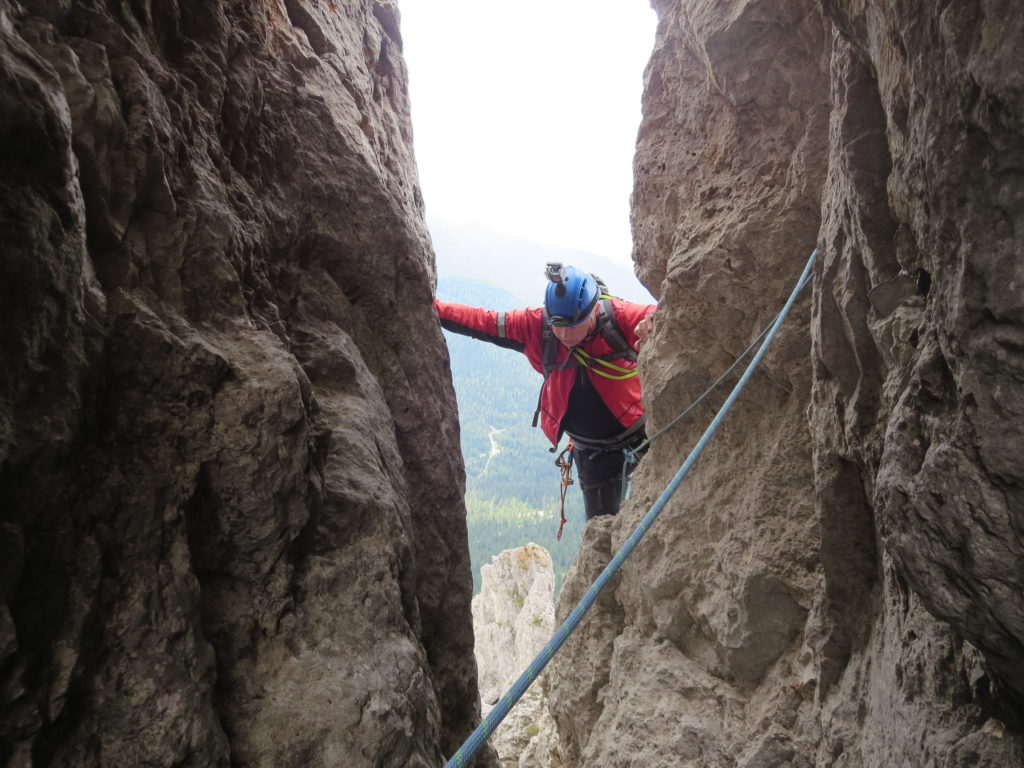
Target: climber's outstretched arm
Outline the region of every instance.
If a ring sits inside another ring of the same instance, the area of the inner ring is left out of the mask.
[[[447,330],[521,352],[525,349],[529,335],[528,310],[516,310],[501,312],[450,302],[435,300],[435,307],[443,327]]]

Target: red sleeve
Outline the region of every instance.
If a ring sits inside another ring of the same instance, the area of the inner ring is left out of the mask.
[[[450,302],[445,302],[435,299],[435,307],[442,322],[457,324],[466,328],[483,333],[490,336],[497,336],[497,312],[481,308]]]
[[[435,300],[435,307],[445,329],[505,347],[523,351],[532,334],[538,333],[539,329],[533,328],[540,323],[529,322],[536,311],[528,309],[513,310],[501,312],[450,302]]]

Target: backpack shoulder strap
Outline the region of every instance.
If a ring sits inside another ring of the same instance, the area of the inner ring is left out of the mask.
[[[633,361],[637,361],[637,353],[628,343],[615,316],[610,298],[602,298],[599,303],[598,329],[604,337],[609,346],[617,355]]]
[[[543,374],[546,379],[555,368],[559,349],[559,343],[553,332],[549,313],[546,308],[543,310],[542,323],[543,321],[542,337],[542,360]]]
[[[598,301],[598,316],[596,332],[601,333],[609,347],[613,350],[610,355],[592,356],[587,355],[586,359],[608,362],[614,359],[625,359],[633,362],[637,361],[637,353],[628,343],[616,319],[610,297],[605,296]],[[538,424],[544,388],[551,373],[558,367],[557,358],[561,347],[552,330],[549,313],[544,308],[543,314],[542,349],[542,365],[544,380],[542,384],[533,421],[534,428]],[[585,360],[576,354],[569,354],[561,367],[568,365],[583,365],[589,368]],[[598,372],[599,374],[608,378],[625,378],[622,376],[611,376]]]

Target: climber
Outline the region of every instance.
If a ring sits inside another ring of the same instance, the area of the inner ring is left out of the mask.
[[[624,450],[634,448],[644,441],[644,416],[636,367],[637,349],[649,337],[656,305],[637,304],[609,296],[600,279],[574,267],[549,262],[546,270],[547,284],[543,309],[539,307],[500,312],[434,300],[443,328],[525,353],[532,366],[544,376],[533,425],[540,419],[544,433],[556,447],[564,433],[569,435],[584,498],[586,518],[617,513],[622,498],[624,477],[633,469]]]

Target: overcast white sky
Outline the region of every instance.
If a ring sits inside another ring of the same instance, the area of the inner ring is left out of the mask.
[[[630,265],[629,197],[632,186],[632,159],[639,120],[643,72],[653,46],[657,17],[645,0],[400,0],[404,53],[409,68],[415,148],[428,216],[473,223],[548,244],[579,248]]]

